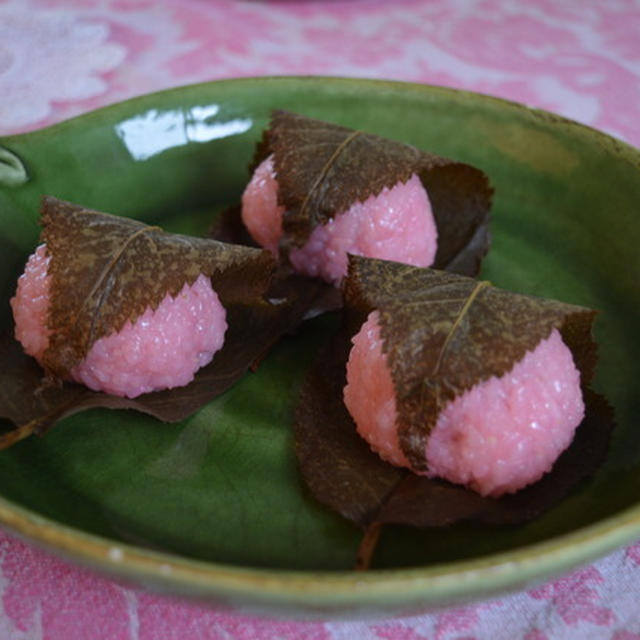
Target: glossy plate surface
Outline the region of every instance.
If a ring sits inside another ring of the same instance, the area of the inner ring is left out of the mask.
[[[0,523],[76,561],[168,593],[198,596],[213,604],[230,604],[256,611],[287,615],[356,615],[409,612],[524,586],[592,558],[640,535],[640,340],[637,329],[640,324],[640,153],[612,138],[550,114],[479,95],[419,85],[362,80],[317,78],[262,78],[214,82],[146,96],[103,109],[41,131],[0,140],[0,324],[10,327],[9,300],[27,256],[38,241],[38,199],[43,192],[91,207],[160,224],[170,231],[204,234],[218,211],[238,199],[247,178],[247,166],[272,108],[283,108],[394,138],[481,167],[494,183],[493,244],[482,275],[501,287],[599,308],[596,332],[601,354],[595,387],[614,404],[618,425],[607,461],[594,479],[582,485],[558,507],[528,525],[502,528],[455,526],[445,532],[388,527],[382,536],[374,570],[364,575],[350,572],[359,539],[358,529],[315,503],[303,487],[296,468],[290,427],[297,391],[316,348],[334,325],[331,318],[317,318],[274,350],[257,372],[180,425],[166,425],[134,412],[94,410],[67,418],[43,438],[31,438],[0,454]]]

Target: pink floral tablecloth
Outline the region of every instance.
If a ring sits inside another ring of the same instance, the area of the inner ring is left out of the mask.
[[[321,1],[139,0],[0,0],[0,134],[10,134],[41,127],[118,100],[169,87],[227,77],[288,74],[316,74],[385,78],[444,85],[488,93],[558,112],[640,146],[640,0],[327,0]],[[0,640],[87,639],[151,640],[228,638],[340,640],[351,638],[399,640],[610,638],[614,640],[640,640],[640,543],[618,550],[592,564],[538,588],[510,596],[411,618],[362,622],[321,621],[310,623],[277,621],[218,612],[124,587],[61,561],[0,532]]]

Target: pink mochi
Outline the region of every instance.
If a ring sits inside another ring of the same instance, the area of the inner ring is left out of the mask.
[[[197,370],[211,362],[215,353],[222,347],[226,330],[226,312],[207,277],[201,274],[191,286],[185,285],[176,297],[165,296],[155,311],[149,308],[133,323],[127,322],[121,330],[96,341],[83,361],[70,371],[71,378],[94,390],[132,398],[144,393],[186,385],[191,382]],[[48,345],[50,331],[47,327],[49,300],[48,256],[45,245],[41,245],[29,259],[23,275],[19,278],[16,295],[10,302],[14,315],[16,339],[21,342],[26,353],[40,361]]]
[[[555,329],[504,376],[491,378],[476,385],[444,408],[426,444],[425,455],[429,470],[424,475],[443,478],[451,482],[464,485],[483,495],[497,497],[506,493],[512,493],[538,480],[549,471],[558,457],[571,443],[576,429],[584,417],[584,404],[580,386],[580,374],[573,361],[571,352],[562,340],[560,333]],[[373,311],[355,337],[347,365],[347,383],[344,389],[344,402],[355,422],[359,433],[382,458],[395,465],[412,468],[400,447],[397,434],[395,394],[389,368],[382,350],[378,311]]]
[[[347,273],[347,253],[351,254],[397,261],[416,266],[427,267],[433,263],[437,249],[437,230],[427,193],[415,173],[406,183],[399,183],[391,188],[385,188],[376,196],[371,196],[361,203],[357,202],[346,211],[338,214],[324,225],[315,228],[304,246],[290,252],[289,259],[295,270],[305,275],[318,277],[337,286]],[[278,185],[273,166],[273,159],[270,155],[256,169],[242,196],[242,220],[256,242],[276,255],[282,231],[284,208],[278,204]]]

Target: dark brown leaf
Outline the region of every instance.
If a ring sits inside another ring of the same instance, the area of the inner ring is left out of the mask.
[[[407,473],[403,470],[386,463],[373,453],[356,431],[355,426],[342,401],[342,394],[345,383],[345,366],[350,346],[349,337],[342,331],[330,346],[322,352],[304,382],[295,416],[295,433],[296,453],[304,479],[317,499],[358,524],[365,525],[375,520],[381,504]]]
[[[441,480],[428,478],[384,462],[359,435],[341,397],[345,383],[345,365],[350,347],[349,332],[341,331],[318,358],[304,383],[295,419],[296,452],[302,474],[313,495],[322,503],[363,527],[365,534],[356,565],[359,569],[367,568],[376,544],[381,524],[399,524],[425,528],[446,526],[465,521],[471,521],[488,525],[515,525],[531,520],[555,505],[581,481],[593,474],[605,456],[614,422],[612,410],[603,398],[588,390],[584,392],[587,409],[585,418],[577,430],[573,443],[557,460],[552,470],[536,483],[516,493],[496,498],[484,497],[466,488]]]
[[[185,263],[191,255],[211,280],[226,310],[228,327],[223,347],[210,364],[197,372],[194,380],[187,386],[146,394],[130,399],[94,392],[73,383],[51,380],[34,360],[24,354],[20,345],[6,334],[0,341],[0,416],[12,421],[18,427],[0,438],[0,450],[33,432],[42,433],[64,416],[92,407],[135,409],[167,422],[182,420],[228,388],[258,363],[281,336],[295,328],[316,306],[325,307],[326,288],[292,279],[271,278],[275,262],[268,252],[224,245],[218,242],[162,233],[134,221],[84,210],[49,198],[44,205],[47,218],[44,240],[52,243],[58,278],[69,277],[75,285],[67,294],[69,310],[61,310],[64,291],[60,282],[58,307],[61,312],[50,326],[76,345],[84,346],[59,322],[77,318],[76,327],[101,327],[108,333],[102,314],[107,312],[118,324],[123,316],[135,318],[142,305],[128,296],[141,294],[152,305],[164,296],[155,283],[164,282],[173,292],[181,289],[178,266],[183,263],[186,277],[193,281],[192,266]],[[137,268],[139,261],[144,274],[152,277],[147,291],[136,286],[127,270]],[[98,236],[111,232],[122,241],[109,241]],[[116,261],[107,253],[113,244],[116,253],[124,246]],[[115,277],[124,271],[127,276],[122,286]],[[89,264],[96,265],[98,277],[89,273]],[[89,231],[82,232],[82,220],[88,221]],[[139,248],[137,238],[148,240]],[[169,275],[163,272],[169,259]],[[89,336],[97,340],[98,330]],[[127,255],[136,246],[133,257]],[[94,293],[105,288],[103,295]]]
[[[372,309],[379,312],[382,338],[396,392],[400,440],[403,451],[416,469],[426,470],[425,444],[442,408],[458,396],[478,383],[493,376],[502,376],[556,328],[561,332],[564,341],[571,350],[585,387],[591,382],[596,360],[596,346],[590,333],[595,314],[593,310],[552,300],[517,294],[493,287],[487,282],[431,269],[423,269],[386,261],[350,256],[349,273],[344,283],[345,305],[349,310],[351,330],[354,334]]]
[[[83,359],[96,340],[122,328],[128,320],[133,321],[149,307],[156,308],[167,293],[175,297],[185,284],[192,284],[201,273],[211,278],[213,287],[225,307],[250,304],[265,294],[275,268],[275,262],[269,252],[226,244],[211,240],[166,233],[157,227],[151,227],[137,221],[94,211],[46,196],[42,203],[42,239],[51,258],[48,272],[51,277],[49,327],[52,332],[49,345],[44,355],[44,367],[57,378],[65,378],[72,367]]]
[[[339,290],[318,278],[303,276],[295,272],[290,265],[285,262],[279,262],[269,293],[270,298],[284,298],[296,300],[299,308],[306,302],[309,306],[303,318],[310,318],[325,312],[336,310],[342,306],[342,296]],[[257,246],[249,234],[241,219],[239,206],[235,206],[222,211],[212,226],[209,232],[211,237],[221,242],[231,243],[251,247]]]
[[[184,419],[229,388],[262,360],[275,342],[285,333],[295,328],[302,320],[309,306],[309,300],[300,301],[289,299],[276,305],[265,302],[251,305],[234,305],[227,310],[228,327],[223,348],[215,356],[211,363],[197,372],[193,381],[186,386],[141,395],[132,399],[92,391],[80,385],[68,382],[53,384],[43,380],[43,371],[35,360],[24,354],[21,345],[7,334],[0,338],[0,361],[4,362],[0,375],[0,416],[8,419],[16,425],[16,429],[0,436],[0,451],[33,433],[42,434],[63,417],[91,408],[132,409],[148,414],[165,422],[176,422]]]
[[[575,485],[594,472],[605,456],[613,424],[613,412],[604,399],[588,389],[597,355],[590,335],[594,311],[557,302],[500,291],[487,283],[442,272],[364,258],[350,258],[350,273],[345,282],[345,327],[317,359],[304,383],[295,418],[296,452],[303,477],[316,499],[366,529],[357,567],[366,568],[383,522],[421,527],[441,527],[465,520],[492,525],[516,524],[532,519],[559,502]],[[424,444],[444,404],[486,378],[502,375],[549,334],[553,327],[559,328],[581,371],[586,414],[571,445],[557,460],[551,472],[529,487],[499,498],[483,497],[467,488],[420,475],[384,462],[359,435],[343,401],[346,363],[351,346],[350,339],[373,308],[379,310],[384,345],[397,393],[399,424],[409,425],[404,434],[404,451],[425,468]],[[412,437],[423,446],[419,451]]]
[[[69,413],[72,406],[82,403],[91,392],[87,389],[78,385],[72,385],[61,388],[57,385],[45,384],[43,380],[43,370],[34,359],[25,354],[20,344],[5,332],[0,337],[0,361],[4,364],[0,369],[0,417],[9,419],[17,428],[0,435],[0,449],[5,449],[33,433],[44,431],[47,427]]]
[[[472,166],[447,159],[399,142],[284,111],[274,111],[271,123],[256,151],[253,168],[272,153],[279,187],[279,202],[287,208],[283,220],[283,245],[285,250],[291,246],[303,246],[315,226],[325,223],[354,204],[408,179],[415,173],[419,176],[429,195],[439,234],[435,267],[472,275],[476,274],[489,245],[488,223],[492,192],[486,174]]]

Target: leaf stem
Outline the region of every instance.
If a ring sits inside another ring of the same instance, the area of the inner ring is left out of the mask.
[[[37,420],[33,420],[24,424],[13,430],[3,434],[0,434],[0,451],[8,448],[29,436],[34,432],[35,425],[37,424]]]
[[[354,568],[355,571],[365,571],[370,568],[371,562],[379,540],[383,524],[382,522],[373,522],[368,525],[365,530],[357,552],[356,561]]]

